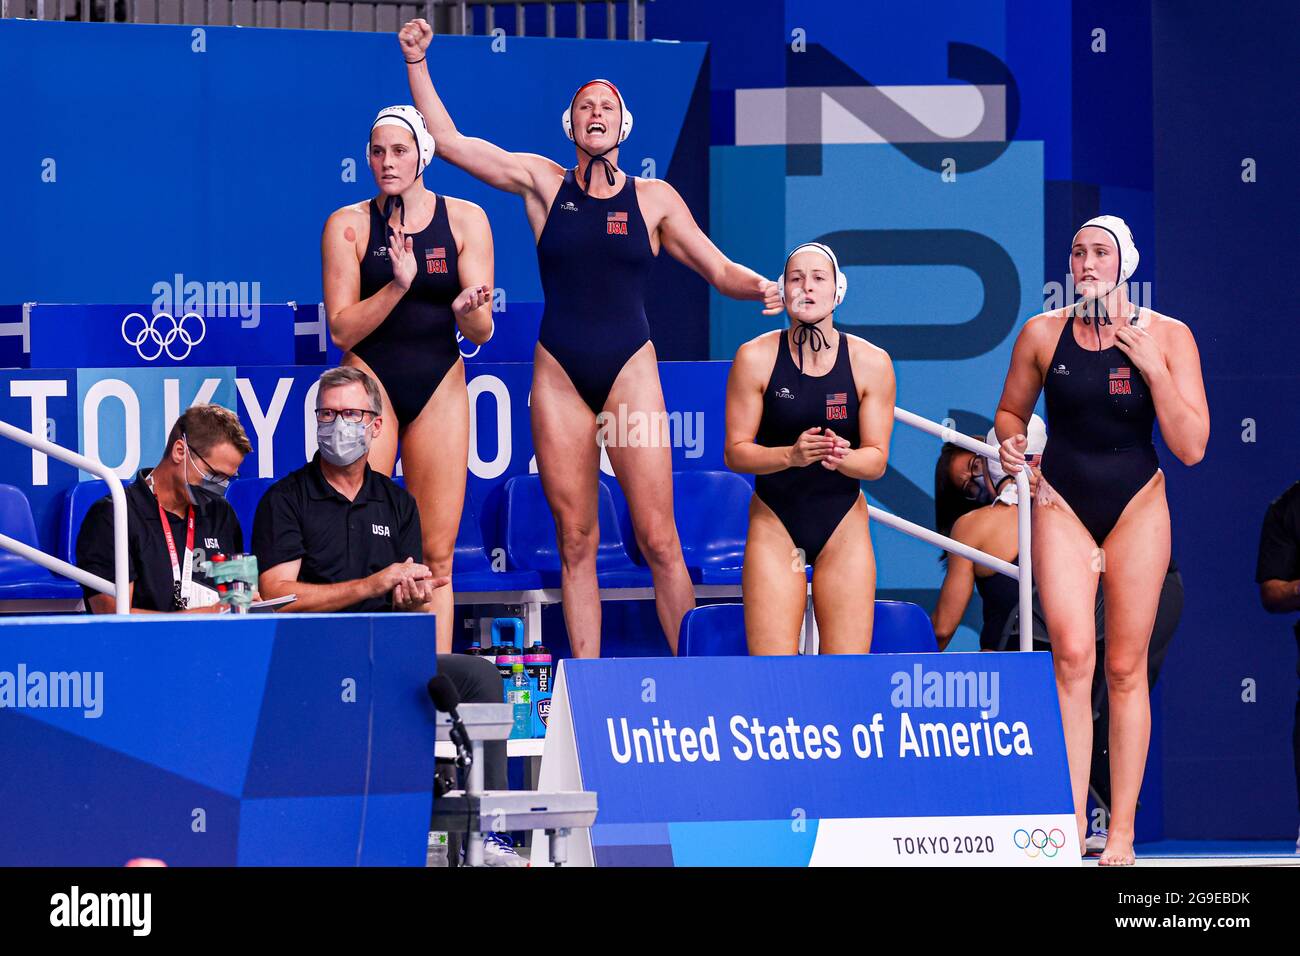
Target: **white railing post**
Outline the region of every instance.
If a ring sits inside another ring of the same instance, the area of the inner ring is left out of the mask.
[[[1031,651],[1033,639],[1032,589],[1031,516],[1032,503],[1027,469],[1023,468],[1014,476],[1017,488],[1018,530],[1018,563],[1023,572],[1018,576],[1020,619],[1020,651]]]
[[[868,509],[871,518],[902,532],[1017,580],[1019,595],[1020,651],[1032,651],[1033,629],[1032,606],[1031,502],[1027,472],[1023,468],[1015,477],[1018,494],[1018,564],[1015,565],[870,505]],[[984,457],[998,457],[998,448],[895,406],[894,413],[895,420]]]
[[[112,501],[114,518],[114,581],[111,582],[0,533],[0,546],[50,570],[115,598],[116,614],[129,614],[127,511],[124,487],[114,471],[101,463],[0,420],[0,437],[5,437],[104,479],[108,485]]]

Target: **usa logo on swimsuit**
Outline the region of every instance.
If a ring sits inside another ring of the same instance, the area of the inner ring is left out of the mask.
[[[616,235],[628,235],[628,213],[624,211],[622,212],[611,212],[607,214],[607,234]]]
[[[1129,367],[1122,367],[1109,369],[1109,395],[1131,394],[1131,371]]]
[[[426,260],[426,269],[429,274],[446,274],[448,270],[446,260],[446,251],[445,247],[437,247],[425,250]]]
[[[847,419],[847,392],[838,392],[832,393],[826,395],[826,416],[828,420],[843,420]]]

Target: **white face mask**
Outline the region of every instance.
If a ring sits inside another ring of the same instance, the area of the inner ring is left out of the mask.
[[[363,422],[349,423],[338,417],[332,422],[318,424],[318,445],[323,459],[334,466],[343,467],[350,465],[365,455],[370,445],[371,435],[370,425]]]

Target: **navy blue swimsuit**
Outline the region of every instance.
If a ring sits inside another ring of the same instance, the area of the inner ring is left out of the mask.
[[[401,426],[411,423],[420,413],[445,376],[461,357],[456,337],[456,321],[451,306],[461,291],[456,243],[449,225],[445,197],[435,196],[435,213],[427,228],[410,236],[418,269],[412,284],[386,318],[351,350],[366,362],[383,384]],[[370,203],[370,237],[365,257],[360,266],[360,298],[370,298],[394,278],[388,254],[388,222],[373,198]]]
[[[763,412],[754,442],[765,447],[794,446],[803,432],[815,426],[829,428],[856,448],[860,445],[859,400],[850,362],[848,339],[840,332],[837,356],[830,372],[821,376],[803,375],[790,355],[789,334],[782,332],[772,373],[763,396]],[[755,494],[776,514],[786,528],[795,546],[803,551],[805,563],[812,565],[860,495],[860,480],[824,467],[820,461],[808,465],[755,476]]]
[[[1074,339],[1072,311],[1063,328],[1044,382],[1049,437],[1042,456],[1041,474],[1066,501],[1099,546],[1103,543],[1127,505],[1158,470],[1159,464],[1152,437],[1156,413],[1150,389],[1138,369],[1117,345],[1099,351],[1082,348]]]
[[[538,341],[560,364],[587,405],[599,415],[618,375],[629,359],[651,338],[644,304],[647,280],[655,258],[637,198],[634,176],[626,176],[623,188],[613,197],[602,199],[589,196],[577,184],[572,170],[568,170],[553,202],[537,245],[540,275],[545,301]]]

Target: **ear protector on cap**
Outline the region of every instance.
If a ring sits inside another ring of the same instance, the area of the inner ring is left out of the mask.
[[[827,257],[831,262],[835,278],[835,306],[838,307],[843,301],[847,288],[847,278],[839,267],[837,258],[829,246],[818,242],[808,242],[800,245],[790,252],[785,261],[780,278],[777,280],[778,290],[782,302],[785,302],[784,276],[790,260],[798,253],[805,250],[814,250]]]
[[[572,107],[577,98],[587,87],[597,84],[605,85],[613,91],[619,102],[621,118],[618,143],[624,142],[630,133],[633,123],[633,118],[618,88],[611,82],[605,79],[593,79],[580,87],[575,93],[571,100],[570,106],[564,112],[562,116],[562,124],[567,137],[572,141],[575,137],[572,122]]]
[[[415,139],[419,153],[419,162],[416,176],[421,175],[433,159],[435,151],[435,141],[428,129],[422,114],[413,105],[399,105],[386,108],[379,113],[372,124],[371,131],[381,126],[397,126],[409,130]],[[367,143],[367,157],[371,145]]]
[[[1125,222],[1119,216],[1103,215],[1086,221],[1076,232],[1072,240],[1069,263],[1072,270],[1072,262],[1074,241],[1083,229],[1091,227],[1101,228],[1111,235],[1119,252],[1120,262],[1117,285],[1124,283],[1135,273],[1140,258],[1131,231]]]

